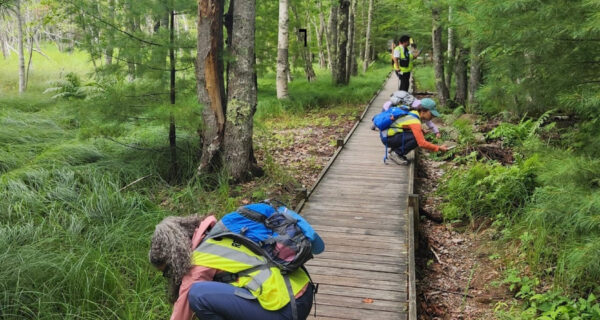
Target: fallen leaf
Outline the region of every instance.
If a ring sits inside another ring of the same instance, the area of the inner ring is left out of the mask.
[[[373,303],[373,299],[369,298],[365,298],[361,301],[364,303],[369,304]]]

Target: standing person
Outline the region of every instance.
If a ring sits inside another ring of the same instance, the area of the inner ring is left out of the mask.
[[[400,81],[399,86],[399,90],[408,91],[409,88],[410,76],[413,69],[413,62],[418,56],[420,52],[414,52],[414,53],[409,50],[410,36],[404,35],[400,37],[398,46],[395,47],[393,54],[394,65],[394,69]]]
[[[240,275],[237,281],[229,283],[215,281],[222,272],[239,272],[237,270],[245,270],[248,266],[232,258],[258,259],[257,255],[245,246],[234,242],[230,238],[212,239],[203,242],[204,237],[217,222],[214,216],[202,217],[197,216],[181,217],[172,216],[166,218],[157,225],[152,238],[149,259],[152,265],[161,271],[168,281],[168,296],[174,307],[170,320],[191,320],[194,315],[203,320],[231,320],[235,319],[258,320],[276,320],[293,319],[293,308],[286,284],[280,272],[276,270]],[[314,288],[306,272],[300,268],[288,274],[290,285],[293,291],[298,320],[306,320],[312,306]],[[259,290],[250,291],[257,282],[260,286]]]
[[[439,116],[439,112],[435,109],[436,104],[432,99],[426,98],[421,100],[420,106],[415,110],[411,110],[412,115],[408,115],[398,118],[390,127],[387,131],[388,146],[391,150],[389,157],[392,161],[398,164],[405,165],[409,163],[405,155],[418,146],[435,152],[440,151],[445,152],[448,150],[446,146],[439,146],[426,141],[423,134],[421,121],[429,121],[434,117]]]

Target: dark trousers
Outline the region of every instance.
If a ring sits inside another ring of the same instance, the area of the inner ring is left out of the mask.
[[[410,78],[411,72],[406,72],[401,74],[400,71],[396,71],[396,74],[399,80],[399,85],[398,90],[408,91],[406,92],[408,92],[410,84]]]
[[[259,303],[248,290],[230,285],[225,283],[209,281],[204,281],[193,284],[189,292],[188,297],[189,303],[196,316],[201,320],[292,320],[292,313],[290,303],[280,310],[274,311],[270,311],[263,309]],[[312,307],[313,297],[313,287],[310,283],[304,294],[296,300],[298,316],[298,320],[305,320],[308,316]]]
[[[396,133],[395,135],[388,137],[388,147],[389,147],[400,156],[404,156],[412,150],[419,146],[412,132],[408,131],[409,132],[404,132]]]

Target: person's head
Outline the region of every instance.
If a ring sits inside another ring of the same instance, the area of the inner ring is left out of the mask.
[[[151,247],[149,253],[149,260],[152,265],[163,272],[163,276],[167,277],[168,283],[167,294],[170,301],[173,302],[177,299],[179,290],[183,276],[188,272],[191,267],[192,239],[195,230],[203,219],[203,217],[196,216],[178,217],[173,215],[162,220],[156,227],[151,242]]]
[[[421,100],[420,99],[419,114],[421,120],[428,121],[432,119],[434,117],[439,117],[440,115],[436,108],[436,105],[435,101],[429,98],[425,98]]]
[[[410,40],[410,36],[406,35],[402,35],[399,40],[399,44],[404,47],[407,47],[409,44]]]

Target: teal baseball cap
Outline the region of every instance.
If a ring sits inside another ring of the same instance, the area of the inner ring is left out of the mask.
[[[440,116],[440,114],[437,110],[435,101],[429,98],[425,98],[421,100],[421,107],[431,112],[433,116],[438,117]]]

